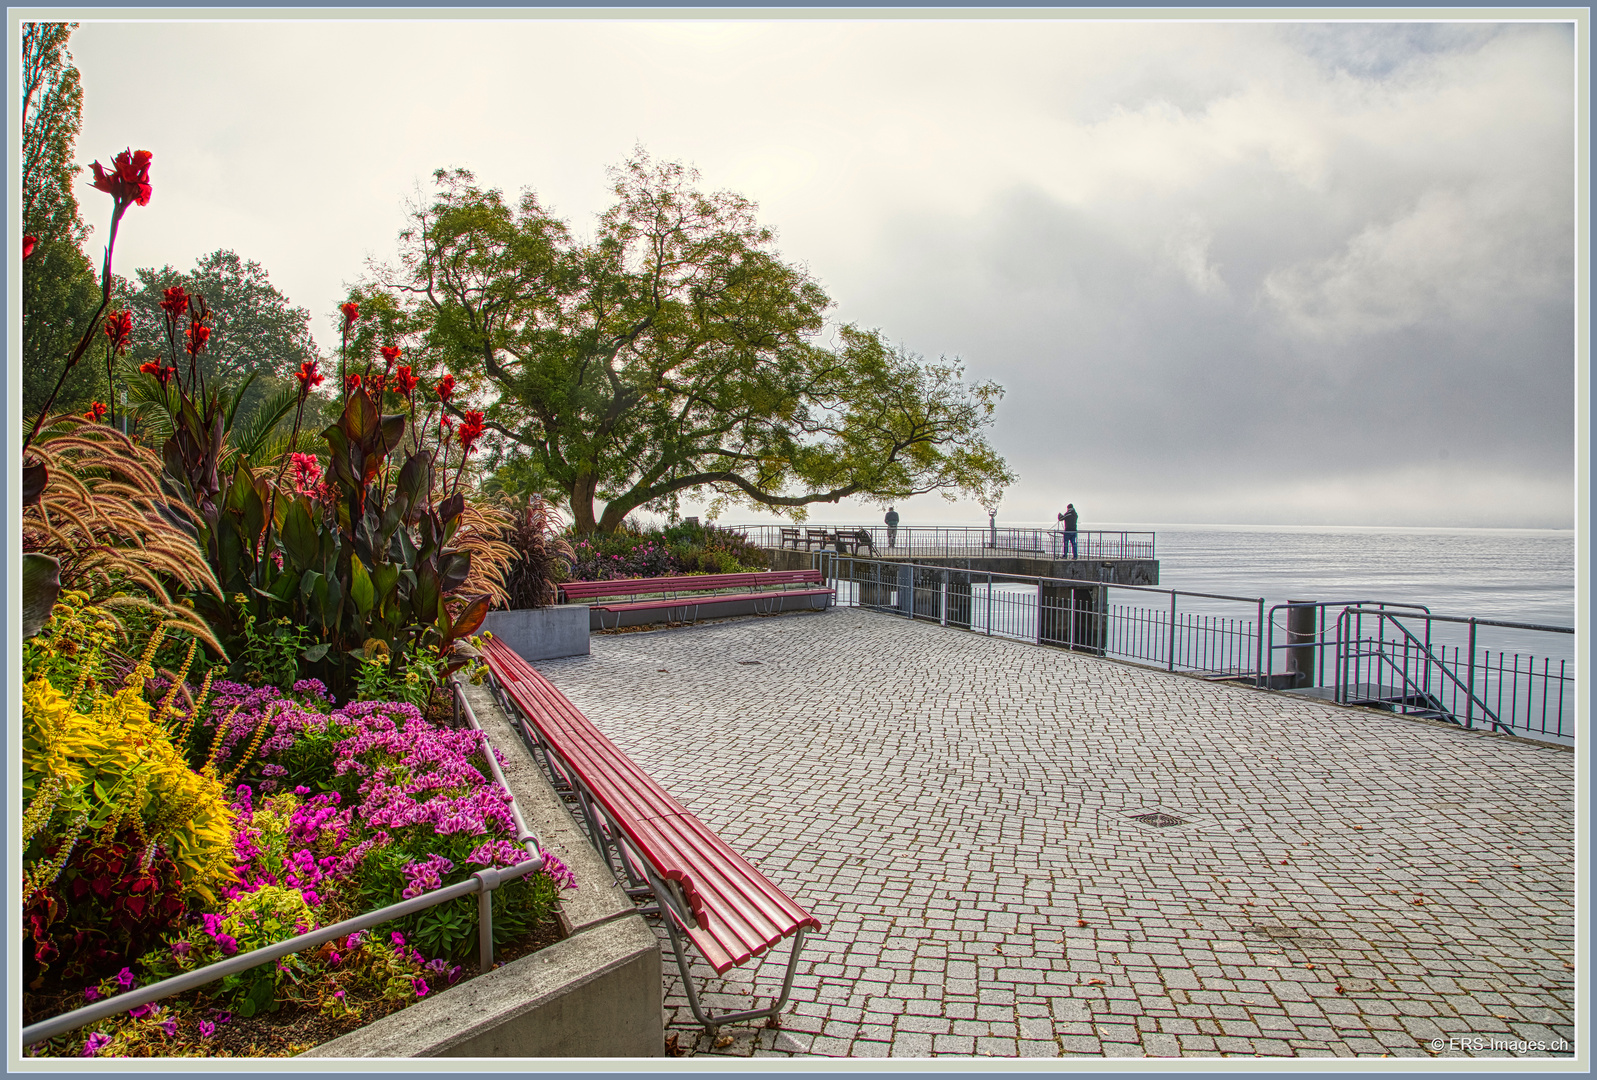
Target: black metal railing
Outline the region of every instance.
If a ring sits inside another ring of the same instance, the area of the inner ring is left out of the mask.
[[[1532,734],[1561,740],[1574,738],[1574,675],[1568,660],[1524,654],[1479,648],[1478,636],[1481,626],[1554,634],[1573,634],[1573,628],[1402,612],[1362,606],[1344,608],[1338,618],[1337,701],[1350,704],[1376,704],[1402,713],[1434,716],[1471,728],[1478,724],[1510,734]],[[1469,642],[1463,646],[1432,643],[1433,624],[1468,626]]]
[[[875,609],[997,637],[1028,641],[1163,667],[1169,670],[1223,677],[1257,677],[1263,655],[1263,599],[1081,580],[1003,574],[913,563],[858,558],[825,552],[814,555],[828,585],[837,591],[837,604]],[[1239,605],[1230,616],[1190,609],[1196,601],[1207,607]]]
[[[1155,559],[1156,555],[1156,533],[1109,530],[1084,530],[1076,533],[1074,544],[1067,547],[1066,534],[1060,529],[993,527],[870,526],[860,525],[824,526],[729,525],[744,534],[759,547],[839,551],[882,558],[912,561],[916,558],[1022,556],[1055,559]]]
[[[1405,714],[1440,718],[1469,728],[1477,727],[1571,743],[1575,737],[1574,676],[1572,660],[1548,655],[1555,643],[1549,638],[1540,653],[1493,645],[1481,639],[1481,630],[1510,631],[1520,635],[1573,635],[1573,628],[1433,614],[1426,606],[1366,601],[1280,603],[1269,610],[1268,627],[1269,682],[1277,687],[1311,693],[1345,704],[1369,705]],[[1284,640],[1278,640],[1277,628],[1286,622]],[[1285,664],[1273,663],[1279,653]]]

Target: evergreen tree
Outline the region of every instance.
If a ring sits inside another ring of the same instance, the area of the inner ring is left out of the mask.
[[[80,249],[89,232],[82,220],[72,186],[79,167],[73,164],[75,141],[81,127],[82,87],[66,44],[77,23],[26,23],[23,28],[23,233],[39,239],[23,267],[23,414],[30,417],[43,405],[101,298],[95,265]],[[103,366],[82,362],[71,374],[57,399],[56,408],[72,408],[105,394]]]

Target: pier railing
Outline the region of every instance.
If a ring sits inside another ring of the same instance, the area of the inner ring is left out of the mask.
[[[1257,678],[1265,654],[1262,632],[1264,599],[1115,584],[1087,580],[1024,576],[823,553],[813,556],[841,605],[868,608],[992,636],[1037,643],[1220,678]]]
[[[1570,659],[1550,657],[1556,642],[1540,635],[1573,635],[1574,628],[1435,614],[1419,605],[1340,601],[1281,604],[1270,609],[1267,653],[1285,655],[1286,673],[1271,677],[1281,688],[1305,690],[1344,704],[1370,705],[1404,714],[1444,719],[1467,728],[1478,727],[1569,744],[1575,739],[1575,674]],[[1482,629],[1512,631],[1533,649],[1538,639],[1546,646],[1539,650],[1494,648]]]
[[[769,548],[795,547],[801,550],[836,550],[836,536],[842,534],[847,552],[901,560],[934,557],[988,557],[1015,556],[1058,559],[1069,557],[1084,559],[1154,559],[1156,555],[1155,532],[1084,530],[1077,533],[1073,550],[1068,548],[1063,529],[903,526],[890,529],[884,525],[801,526],[737,525],[728,527],[746,534],[753,543]]]

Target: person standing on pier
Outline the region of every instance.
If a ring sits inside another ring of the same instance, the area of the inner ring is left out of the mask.
[[[1072,503],[1067,505],[1066,511],[1058,516],[1058,520],[1063,523],[1063,531],[1061,547],[1061,558],[1063,558],[1065,549],[1069,549],[1072,558],[1078,558],[1077,537],[1077,531],[1078,515]]]
[[[899,523],[899,516],[893,507],[890,505],[884,519],[887,527],[887,547],[891,548],[895,545],[897,528]]]

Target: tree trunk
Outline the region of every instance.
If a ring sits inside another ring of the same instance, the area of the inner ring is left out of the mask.
[[[591,535],[599,531],[594,513],[593,502],[596,489],[596,481],[585,475],[580,475],[572,482],[570,494],[570,503],[572,515],[572,526],[575,534],[580,536]]]
[[[598,523],[599,532],[607,534],[616,532],[624,521],[626,516],[637,504],[619,498],[610,501]]]

